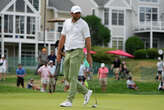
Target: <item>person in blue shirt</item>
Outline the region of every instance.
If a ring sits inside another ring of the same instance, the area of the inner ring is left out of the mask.
[[[55,64],[56,56],[54,51],[52,50],[50,55],[48,57],[48,61],[53,61],[54,66]]]
[[[18,68],[16,69],[17,83],[17,87],[19,87],[21,83],[22,88],[24,88],[24,77],[26,73],[25,69],[21,67],[23,66],[20,64],[18,64]]]

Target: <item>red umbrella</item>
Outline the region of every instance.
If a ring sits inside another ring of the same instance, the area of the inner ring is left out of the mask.
[[[124,56],[131,57],[129,58],[134,58],[134,56],[128,53],[123,51],[124,50],[116,50],[112,51],[108,51],[105,53],[118,55]]]
[[[83,48],[83,52],[86,53],[87,53],[87,49],[85,48]],[[96,54],[96,52],[91,50],[90,53],[92,54]]]

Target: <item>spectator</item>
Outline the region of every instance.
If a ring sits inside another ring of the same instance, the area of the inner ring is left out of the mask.
[[[158,88],[159,89],[157,90],[164,91],[164,80],[163,80],[161,81],[160,82]]]
[[[101,63],[101,66],[98,70],[98,77],[102,90],[102,91],[106,91],[107,83],[108,70],[107,66],[106,68],[104,63]]]
[[[0,60],[0,80],[2,80],[2,74],[3,76],[3,80],[6,80],[6,77],[8,65],[6,58],[3,54]]]
[[[56,56],[54,51],[52,50],[50,55],[48,57],[48,61],[53,61],[54,66],[55,64]]]
[[[31,78],[28,83],[27,86],[28,89],[36,90],[40,90],[40,87],[38,87],[35,85],[34,84],[34,79]]]
[[[158,57],[157,68],[157,74],[156,78],[157,80],[161,80],[162,78],[163,66],[164,66],[162,61],[160,57]]]
[[[49,88],[49,92],[51,93],[55,91],[55,80],[56,82],[55,77],[55,71],[56,67],[51,59],[49,62],[49,66],[48,67],[50,71],[50,75]]]
[[[22,88],[24,88],[24,77],[26,73],[25,69],[21,67],[23,66],[20,64],[18,64],[18,68],[16,69],[17,83],[17,87],[19,87],[21,83]]]
[[[111,65],[111,69],[112,71],[114,67],[114,69],[115,79],[118,80],[119,80],[119,74],[121,66],[121,63],[119,58],[117,56],[113,62],[112,67]]]
[[[46,48],[43,48],[40,55],[39,54],[38,61],[39,63],[35,74],[37,74],[37,72],[40,67],[44,65],[44,62],[48,62],[48,57]]]
[[[127,82],[127,88],[137,90],[138,88],[135,83],[132,79],[132,77],[130,76],[127,81],[126,84]]]
[[[120,72],[120,76],[122,79],[126,79],[127,80],[130,75],[130,73],[128,69],[127,68],[126,62],[124,60],[121,65]]]
[[[79,83],[80,81],[83,86],[86,78],[86,74],[85,69],[86,71],[85,66],[83,63],[83,61],[80,66],[78,77]]]
[[[45,62],[43,66],[41,66],[38,70],[38,72],[41,78],[41,82],[42,86],[41,92],[45,92],[47,87],[47,84],[49,84],[50,70],[49,70],[47,62]]]

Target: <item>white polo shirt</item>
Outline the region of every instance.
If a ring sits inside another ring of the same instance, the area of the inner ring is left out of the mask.
[[[74,23],[73,24],[72,19],[68,19],[64,22],[63,29],[61,33],[61,34],[66,36],[65,45],[65,50],[68,50],[80,48],[84,48],[85,44],[85,39],[88,37],[90,37],[90,33],[88,25],[84,20],[80,18],[79,20]]]

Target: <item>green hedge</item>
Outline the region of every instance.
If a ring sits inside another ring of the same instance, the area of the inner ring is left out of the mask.
[[[109,54],[108,54],[105,52],[112,50],[116,50],[114,48],[110,48],[97,46],[92,47],[92,50],[95,51],[97,51],[95,52],[97,53],[92,55],[93,59],[94,62],[105,63],[106,64],[110,64],[114,59],[115,55]]]
[[[158,55],[159,57],[158,53],[158,49],[156,48],[150,48],[148,49],[140,49],[135,51],[134,54],[135,58],[138,59],[146,59],[144,58],[153,59],[157,59]]]
[[[158,56],[158,49],[156,48],[149,48],[151,49],[147,49],[147,54],[148,58],[152,59],[156,59]]]
[[[144,49],[138,49],[140,50],[136,50],[134,53],[135,58],[138,59],[145,59],[147,55],[147,51]]]

